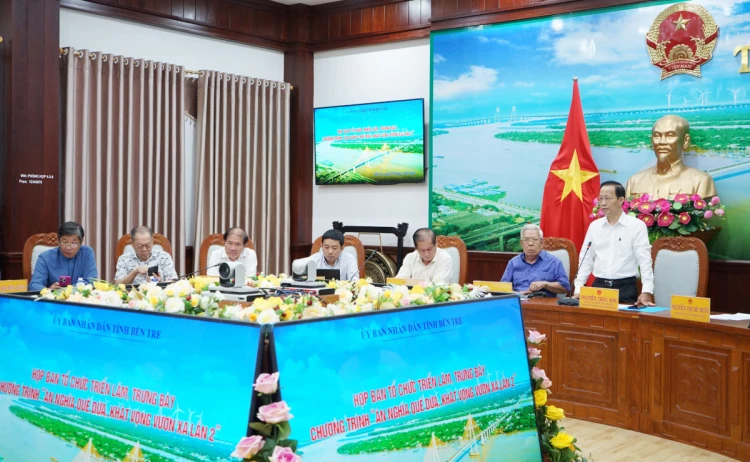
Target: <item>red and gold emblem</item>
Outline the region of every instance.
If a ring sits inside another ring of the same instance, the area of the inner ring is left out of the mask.
[[[646,40],[652,63],[662,69],[661,78],[662,80],[677,74],[685,74],[701,77],[700,66],[710,60],[718,38],[719,28],[713,18],[707,10],[699,5],[691,3],[679,3],[671,6],[661,12],[654,21],[646,36]]]

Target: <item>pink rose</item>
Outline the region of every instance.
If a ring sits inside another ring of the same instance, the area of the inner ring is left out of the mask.
[[[230,457],[242,459],[250,458],[258,453],[263,447],[265,443],[264,439],[260,436],[251,436],[249,437],[243,437],[235,448]]]
[[[680,213],[678,218],[679,222],[683,225],[685,225],[689,224],[691,220],[691,216],[687,213],[685,212],[681,212],[683,213]]]
[[[676,202],[678,202],[683,205],[687,204],[689,200],[689,198],[687,194],[676,194],[674,200]]]
[[[537,331],[529,331],[529,335],[527,338],[528,342],[532,344],[538,344],[542,343],[546,339],[546,335],[542,334],[541,334]]]
[[[640,199],[636,199],[630,202],[630,209],[633,210],[637,210],[641,202]]]
[[[599,202],[599,199],[598,198],[594,198],[593,201],[592,200],[594,206],[597,206]]]
[[[725,213],[724,209],[717,209],[715,212],[716,215],[724,217]]]
[[[715,196],[711,199],[710,203],[713,207],[714,206],[720,203],[720,199],[719,196]]]
[[[272,374],[263,373],[258,376],[254,384],[254,388],[258,393],[267,394],[272,394],[276,392],[278,388],[279,373],[277,372]]]
[[[667,227],[671,225],[676,217],[674,215],[668,212],[661,212],[657,218],[657,222],[659,226],[663,227]]]
[[[640,201],[649,201],[650,199],[650,195],[648,194],[643,194],[639,197]]]
[[[701,210],[705,208],[707,204],[706,203],[704,200],[699,199],[694,201],[693,205],[695,209]]]
[[[599,210],[597,213],[598,216],[600,217],[604,217],[605,215],[604,211],[603,210]]]
[[[692,195],[690,199],[693,201],[697,201],[702,199],[703,198],[699,195],[695,194],[696,195]]]
[[[642,214],[637,217],[637,218],[643,221],[647,226],[648,227],[652,227],[655,222],[655,217],[651,214]]]
[[[590,217],[588,218],[593,219],[597,218],[597,215],[593,213],[588,216]]]
[[[529,360],[531,360],[542,357],[541,356],[541,350],[538,349],[533,347],[529,347],[531,348],[528,348],[528,356]]]
[[[626,199],[623,203],[622,208],[624,212],[626,212],[628,211],[630,206],[630,202],[627,200]]]
[[[272,462],[298,462],[302,460],[300,456],[295,454],[289,447],[276,446],[269,460]]]
[[[292,409],[283,401],[272,403],[272,404],[260,407],[257,416],[262,421],[271,424],[276,424],[293,419],[293,415],[288,412]]]
[[[655,202],[655,203],[658,210],[663,211],[669,211],[672,206],[671,202],[665,199],[660,199]]]
[[[704,213],[704,217],[705,219],[709,219],[713,217],[714,213],[710,210],[706,210]]]
[[[551,380],[547,377],[545,371],[535,366],[531,371],[531,376],[533,380],[542,380],[541,387],[543,389],[548,389],[552,384]]]

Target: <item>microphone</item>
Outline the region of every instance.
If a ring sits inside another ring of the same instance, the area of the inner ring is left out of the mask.
[[[200,269],[196,271],[185,274],[177,278],[177,280],[183,279],[206,270],[209,269],[220,266],[223,263],[220,263],[213,265]]]
[[[355,275],[360,273],[365,266],[368,261],[374,257],[377,252],[375,251],[373,251],[370,255],[365,261],[358,269],[356,274]],[[354,276],[352,276],[352,278],[347,282],[353,282]]]
[[[571,297],[565,297],[557,301],[557,304],[563,306],[579,306],[579,300],[575,298]],[[583,256],[579,261],[579,267],[576,274],[574,281],[577,280],[580,270],[582,263],[585,259],[590,248],[592,244],[592,241],[589,241],[586,246]]]

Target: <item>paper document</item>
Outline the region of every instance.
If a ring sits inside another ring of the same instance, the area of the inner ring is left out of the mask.
[[[727,314],[711,315],[710,318],[715,320],[736,321],[741,321],[750,320],[750,314],[740,313],[734,314]]]

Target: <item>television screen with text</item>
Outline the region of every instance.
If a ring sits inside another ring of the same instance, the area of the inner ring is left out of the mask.
[[[494,298],[414,309],[380,311],[367,314],[274,326],[274,340],[282,397],[292,409],[291,438],[297,439],[303,460],[334,462],[380,461],[421,462],[486,460],[491,461],[540,462],[541,456],[520,305],[517,297]]]
[[[236,443],[247,434],[261,326],[79,305],[28,300],[0,296],[0,388],[0,461],[144,461],[228,461]]]
[[[420,183],[425,181],[424,116],[424,99],[407,100],[321,108],[314,109],[315,132],[316,180],[317,185]]]

